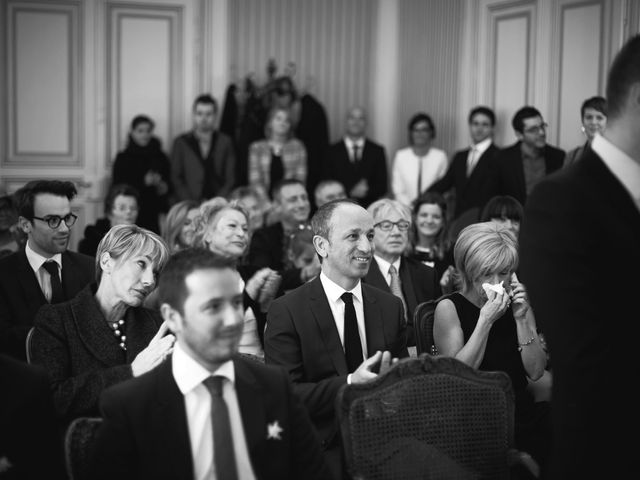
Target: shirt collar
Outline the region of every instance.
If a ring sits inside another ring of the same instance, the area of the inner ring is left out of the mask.
[[[615,177],[619,180],[632,197],[637,206],[640,208],[640,164],[612,143],[605,137],[597,133],[594,138],[591,145],[593,151],[597,153],[602,160]]]
[[[324,272],[320,272],[320,280],[326,295],[329,301],[335,303],[342,295],[346,290],[334,282],[326,276]],[[357,285],[353,289],[349,291],[351,294],[363,304],[361,281],[358,281]]]
[[[172,363],[172,372],[177,385],[183,395],[185,395],[190,392],[210,376],[214,375],[226,377],[233,385],[235,379],[235,372],[233,362],[229,360],[223,363],[218,369],[211,373],[207,369],[194,359],[183,349],[179,342],[176,341],[171,359]]]
[[[390,266],[393,265],[395,266],[397,272],[401,271],[400,270],[400,267],[401,257],[400,257],[395,261],[393,263],[389,263],[389,262],[374,254],[374,258],[378,264],[380,270],[383,274],[384,275],[388,275]]]
[[[348,137],[345,137],[344,140],[346,145],[349,150],[352,149],[354,144],[361,148],[363,147],[365,140],[364,136],[356,140],[355,141]]]
[[[45,262],[51,260],[55,261],[58,265],[60,269],[62,268],[61,253],[58,253],[49,258],[43,256],[33,250],[30,246],[28,240],[25,247],[25,252],[28,261],[32,269],[36,272],[40,269]]]
[[[492,139],[493,138],[489,137],[484,140],[476,144],[471,146],[472,150],[474,147],[476,151],[481,155],[489,148],[492,143]]]

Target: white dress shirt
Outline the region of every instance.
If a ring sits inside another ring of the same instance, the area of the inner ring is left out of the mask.
[[[184,397],[193,464],[194,480],[216,480],[213,455],[213,436],[211,420],[211,397],[209,392],[202,382],[211,375],[217,375],[225,377],[223,384],[223,396],[228,409],[239,480],[255,480],[248,452],[235,386],[235,372],[233,362],[229,360],[223,364],[214,372],[210,372],[188,354],[182,347],[180,342],[176,342],[172,357],[172,372],[179,389]]]
[[[396,270],[399,275],[400,269],[401,256],[393,263],[389,263],[389,262],[374,254],[374,258],[377,263],[379,268],[385,279],[385,280],[390,287],[391,283],[391,276],[389,270],[391,265],[395,266]]]
[[[622,184],[629,193],[638,209],[640,210],[640,164],[600,134],[596,134],[591,144],[593,151],[597,153],[612,173]]]
[[[320,274],[320,280],[328,300],[343,348],[344,350],[344,321],[345,305],[341,297],[346,290],[341,287],[331,280],[322,271]],[[366,339],[366,333],[364,317],[364,312],[361,281],[350,292],[353,296],[353,302],[357,318],[358,328],[364,359],[368,358]]]
[[[27,242],[25,249],[25,253],[29,264],[34,272],[43,294],[50,303],[52,295],[52,290],[50,276],[48,272],[43,268],[43,264],[49,260],[53,260],[58,264],[60,279],[62,282],[62,277],[61,273],[62,269],[61,254],[59,253],[49,258],[44,257],[36,252],[29,246],[29,242]]]

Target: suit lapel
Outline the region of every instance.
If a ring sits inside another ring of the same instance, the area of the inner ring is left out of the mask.
[[[417,295],[414,288],[414,285],[419,285],[420,279],[415,271],[409,263],[407,259],[404,256],[401,260],[399,274],[402,286],[404,297],[407,304],[408,312],[406,312],[408,320],[412,318],[414,309],[417,305]]]
[[[364,308],[367,348],[367,354],[369,357],[374,354],[376,350],[384,350],[385,346],[382,314],[380,309],[377,304],[378,300],[375,292],[375,288],[362,284],[362,288]]]
[[[155,389],[157,402],[151,406],[154,430],[154,434],[151,441],[156,442],[158,451],[164,453],[162,461],[168,463],[173,475],[166,475],[171,478],[193,478],[193,464],[188,426],[183,396],[178,387],[173,376],[171,367],[172,363],[170,357],[157,368]]]
[[[17,279],[22,289],[24,296],[28,303],[32,303],[37,302],[42,305],[48,302],[41,289],[35,274],[28,261],[24,248],[20,253],[16,271]]]
[[[383,273],[382,273],[376,260],[374,259],[371,263],[369,270],[365,278],[366,283],[371,285],[384,291],[391,293],[390,288],[385,279]]]
[[[524,161],[522,155],[521,142],[518,142],[515,147],[518,161],[514,161],[510,162],[514,173],[513,177],[515,182],[515,189],[519,194],[522,199],[526,198],[526,187],[524,173]]]
[[[62,253],[62,283],[64,292],[67,300],[73,299],[74,292],[79,292],[85,285],[82,281],[83,276],[78,275],[79,268],[72,256],[66,251]]]
[[[313,281],[308,284],[310,301],[310,308],[319,330],[326,349],[336,370],[339,375],[347,375],[348,373],[344,351],[328,300],[318,275]]]
[[[246,365],[243,360],[234,359],[235,375],[235,385],[242,421],[247,447],[252,464],[254,472],[259,472],[264,471],[271,459],[265,458],[264,449],[264,441],[266,437],[267,430],[267,421],[263,396],[261,389],[253,373]]]

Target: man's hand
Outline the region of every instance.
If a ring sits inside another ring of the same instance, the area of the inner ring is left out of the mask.
[[[376,353],[364,361],[351,375],[351,384],[360,384],[365,383],[374,379],[380,374],[384,373],[399,360],[396,358],[392,358],[390,352],[386,351],[382,352],[378,350]]]

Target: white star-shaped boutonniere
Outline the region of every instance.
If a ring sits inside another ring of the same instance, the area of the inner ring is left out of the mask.
[[[281,440],[281,434],[283,430],[280,426],[277,420],[267,425],[267,439]]]

